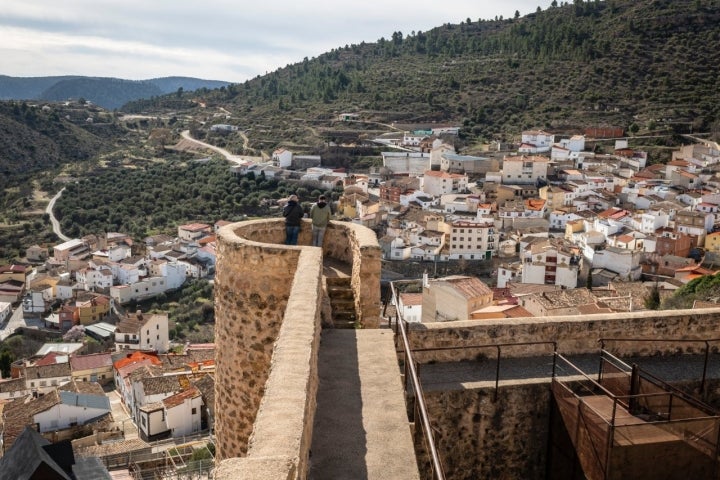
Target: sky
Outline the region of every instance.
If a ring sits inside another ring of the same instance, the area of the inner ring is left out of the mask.
[[[551,0],[447,0],[439,2],[422,2],[406,0],[386,0],[379,2],[355,2],[344,0],[86,0],[5,0],[0,11],[0,75],[23,77],[66,75],[113,77],[136,80],[170,76],[185,76],[238,83],[345,45],[374,42],[382,37],[389,39],[396,30],[406,35],[450,23],[456,24],[466,20],[493,19],[497,16],[512,17],[517,10],[522,16],[548,7]]]

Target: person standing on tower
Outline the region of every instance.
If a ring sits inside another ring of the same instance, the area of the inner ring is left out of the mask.
[[[283,216],[285,217],[286,233],[286,245],[297,245],[298,237],[301,223],[304,213],[302,206],[299,204],[297,195],[294,194],[289,197],[287,204],[283,207]]]
[[[325,231],[332,215],[330,206],[327,203],[325,195],[320,195],[317,202],[312,206],[309,215],[312,221],[312,246],[322,247]]]

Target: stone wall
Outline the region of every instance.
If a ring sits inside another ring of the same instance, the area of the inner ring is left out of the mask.
[[[309,222],[304,222],[299,238],[299,246],[284,246],[285,230],[282,218],[244,222],[225,226],[218,233],[218,258],[215,282],[216,334],[216,405],[215,427],[218,465],[214,479],[303,479],[307,474],[318,383],[317,367],[321,319],[323,254],[351,264],[357,305],[363,309],[363,326],[376,326],[380,303],[379,278],[380,274],[379,247],[373,233],[360,226],[335,221],[328,229],[323,250],[304,247],[310,243],[311,233]]]
[[[600,348],[599,338],[683,339],[702,339],[718,337],[720,329],[720,308],[695,310],[654,311],[576,316],[487,320],[471,320],[439,323],[409,324],[409,341],[412,349],[545,341],[556,342],[558,351],[566,355],[598,352]],[[692,344],[656,342],[618,342],[613,344],[612,351],[619,355],[640,355],[680,353],[687,351],[698,351],[702,344]],[[415,353],[418,362],[473,360],[479,354],[488,354],[487,350],[469,348]],[[552,346],[547,345],[531,346],[526,345],[519,347],[503,347],[502,352],[503,357],[542,355],[552,352]]]
[[[381,305],[380,301],[381,251],[375,233],[370,229],[351,223],[332,221],[326,231],[324,245],[324,254],[352,266],[351,281],[355,296],[355,308],[359,324],[366,328],[377,328],[379,322]]]
[[[493,401],[495,390],[491,388],[428,392],[424,397],[435,431],[436,444],[447,479],[544,479],[545,470],[549,421],[550,390],[548,382],[528,382],[520,385],[499,387],[497,402]],[[431,472],[430,465],[420,464],[420,472]],[[416,438],[416,448],[420,448],[422,441]],[[423,479],[432,480],[427,474]],[[419,456],[420,462],[427,457]]]
[[[494,385],[477,385],[473,388],[425,391],[425,401],[431,421],[436,430],[436,445],[443,462],[446,478],[460,479],[483,478],[505,478],[544,479],[546,475],[551,409],[550,378],[510,382],[501,379],[496,402]],[[529,318],[508,320],[487,320],[424,324],[409,324],[412,349],[540,341],[556,341],[559,352],[565,354],[600,353],[598,339],[602,337],[663,339],[717,339],[720,326],[720,309],[694,310],[632,313],[620,315],[590,315],[582,317]],[[698,353],[703,351],[704,343],[669,343],[657,342],[608,342],[614,353],[639,355]],[[496,349],[471,349],[463,350],[416,351],[413,356],[420,363],[473,360],[479,355],[494,357]],[[703,392],[699,391],[700,381],[675,385],[694,394],[716,409],[720,407],[720,380],[709,377]],[[552,346],[503,347],[502,357],[525,356],[551,353]],[[573,456],[572,445],[565,445],[564,455]],[[425,456],[420,455],[421,471],[430,472],[429,465],[422,469]],[[423,450],[423,441],[417,437],[416,450]]]
[[[247,222],[223,227],[218,234],[218,266],[215,279],[216,341],[218,354],[216,358],[216,409],[215,428],[217,439],[217,455],[220,459],[245,455],[250,434],[270,370],[272,351],[280,330],[302,248],[265,244],[243,239],[264,236],[271,239],[284,239],[284,229],[271,230],[264,222]],[[315,265],[314,276],[318,275],[319,265]]]

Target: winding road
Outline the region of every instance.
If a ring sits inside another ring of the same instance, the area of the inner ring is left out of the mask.
[[[257,160],[261,157],[255,157],[240,155],[235,155],[222,148],[218,147],[196,139],[190,136],[189,130],[186,130],[180,133],[183,138],[196,144],[214,151],[224,156],[228,160],[239,165],[245,164],[248,162],[256,163],[263,160]],[[245,143],[248,143],[245,136]]]
[[[63,234],[61,230],[59,222],[55,217],[53,211],[54,206],[56,201],[62,194],[65,189],[66,188],[62,188],[50,201],[46,207],[45,211],[49,216],[52,227],[53,232],[63,241],[67,241],[72,240]]]

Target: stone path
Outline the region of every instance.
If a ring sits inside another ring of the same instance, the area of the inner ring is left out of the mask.
[[[319,357],[319,375],[318,402],[315,419],[311,452],[309,480],[355,480],[359,479],[382,480],[420,480],[406,410],[400,374],[393,341],[393,332],[388,329],[356,330],[349,329],[323,329]]]

